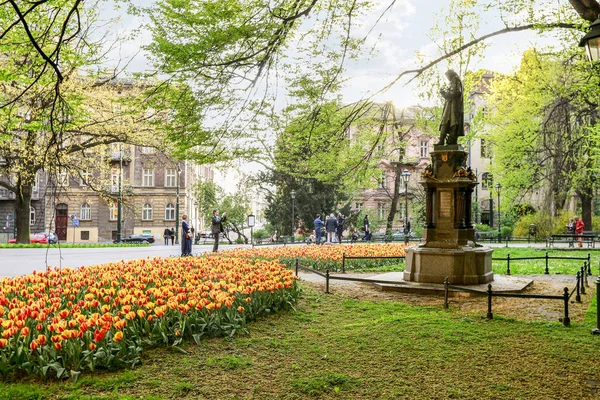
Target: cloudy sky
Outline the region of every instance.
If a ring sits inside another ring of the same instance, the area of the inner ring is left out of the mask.
[[[368,44],[376,49],[375,55],[371,55],[347,65],[348,84],[342,91],[344,101],[351,102],[367,96],[386,86],[402,71],[418,66],[415,54],[419,52],[432,59],[440,55],[436,46],[429,37],[431,29],[441,17],[443,10],[448,8],[449,0],[396,0],[394,6],[378,24],[371,34]],[[490,46],[482,58],[472,63],[470,69],[474,70],[482,68],[507,73],[517,66],[523,51],[532,46],[552,44],[553,39],[548,37],[541,38],[533,32],[524,32],[499,36],[488,42]],[[137,34],[134,40],[125,41],[111,53],[112,63],[121,60],[121,66],[127,59],[129,72],[146,71],[151,68],[140,46],[150,41],[149,34]],[[403,79],[385,92],[377,94],[374,99],[380,101],[391,101],[398,107],[427,103],[419,96],[415,82],[405,86],[407,79]],[[126,37],[138,28],[141,22],[138,18],[124,15],[122,11],[115,10],[109,2],[102,14],[107,18],[119,16],[121,22],[113,31],[115,35]],[[503,27],[497,16],[482,14],[478,34],[487,34]],[[364,35],[381,13],[389,4],[389,0],[383,0],[371,15],[365,18],[363,32],[359,31],[355,32],[356,36]],[[149,0],[134,0],[141,4],[147,5]],[[442,69],[448,68],[448,64],[443,64]]]
[[[436,46],[428,36],[432,27],[444,9],[448,8],[449,0],[396,0],[395,4],[372,32],[368,44],[376,47],[376,54],[348,65],[347,74],[350,78],[347,87],[343,90],[344,101],[354,101],[385,86],[394,79],[397,74],[407,69],[413,68],[417,65],[415,55],[417,51],[433,58],[439,55]],[[517,65],[521,54],[524,50],[537,44],[549,44],[553,39],[539,37],[533,32],[525,32],[504,35],[494,38],[484,57],[472,65],[472,69],[484,68],[500,72],[509,72]],[[111,64],[121,59],[121,65],[129,58],[135,55],[129,62],[128,70],[132,72],[143,71],[151,68],[140,46],[149,42],[149,34],[139,34],[133,40],[125,41],[111,53]],[[376,100],[392,101],[399,107],[411,105],[421,102],[414,84],[405,86],[406,78],[384,93],[377,95]],[[125,37],[138,28],[141,22],[138,18],[124,15],[123,10],[117,11],[109,2],[102,14],[107,18],[119,15],[120,23],[113,32]],[[483,15],[480,24],[479,34],[489,33],[502,27],[497,16]],[[375,8],[372,14],[365,19],[364,28],[365,33],[381,13],[389,4],[390,0],[381,0],[381,5]],[[147,5],[148,0],[133,0]],[[359,30],[355,33],[358,37],[363,33]]]

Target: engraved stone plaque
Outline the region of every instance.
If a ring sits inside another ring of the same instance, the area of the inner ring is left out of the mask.
[[[452,207],[452,192],[450,191],[440,191],[440,199],[439,214],[440,218],[450,218],[452,214],[451,215]]]

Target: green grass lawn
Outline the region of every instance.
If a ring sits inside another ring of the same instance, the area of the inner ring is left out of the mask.
[[[546,253],[550,256],[585,258],[589,254],[591,255],[592,275],[599,275],[600,249],[566,250],[550,250],[530,248],[513,248],[499,247],[494,249],[493,258],[506,258],[509,253],[511,258],[526,257],[544,257]],[[511,260],[510,267],[512,275],[524,275],[543,274],[545,270],[545,260]],[[554,260],[550,259],[548,266],[549,274],[564,274],[575,275],[578,270],[583,266],[584,260]],[[505,274],[507,265],[506,261],[493,261],[493,273]]]
[[[483,314],[473,314],[454,309],[447,311],[437,307],[416,306],[394,301],[375,302],[322,294],[307,289],[297,306],[297,311],[277,313],[250,324],[250,334],[231,338],[209,339],[198,345],[189,342],[183,346],[185,353],[167,348],[150,349],[143,353],[143,365],[133,370],[105,371],[84,374],[77,383],[34,380],[28,377],[0,385],[0,399],[271,399],[561,399],[565,398],[596,399],[600,397],[600,364],[598,360],[600,337],[589,334],[595,322],[595,305],[588,313],[585,321],[573,321],[571,328],[565,328],[558,322],[524,322],[497,315],[489,322]]]

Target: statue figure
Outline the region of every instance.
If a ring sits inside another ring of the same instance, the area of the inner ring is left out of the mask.
[[[440,125],[440,137],[438,145],[456,145],[459,136],[464,136],[464,115],[463,92],[463,85],[457,73],[450,69],[445,74],[449,82],[449,86],[439,91],[446,101],[445,102]]]

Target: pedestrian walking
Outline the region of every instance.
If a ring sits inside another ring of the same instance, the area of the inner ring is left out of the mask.
[[[363,229],[365,233],[365,235],[363,239],[370,242],[371,238],[370,223],[368,217],[368,215],[365,215],[363,222]]]
[[[172,227],[170,236],[171,240],[171,245],[174,245],[175,234],[176,232],[174,227],[173,229]]]
[[[191,256],[192,248],[192,236],[189,225],[187,221],[187,216],[185,213],[182,217],[182,228],[181,247],[182,251],[181,252],[181,257],[187,256]]]
[[[217,252],[218,250],[220,235],[224,231],[223,227],[223,223],[226,222],[226,217],[227,213],[225,211],[222,215],[222,217],[219,217],[219,212],[216,208],[213,212],[211,230],[214,237],[214,241],[213,252]]]
[[[580,218],[576,216],[575,219],[575,234],[578,235],[577,239],[578,243],[578,247],[582,247],[583,246],[582,241],[582,237],[579,235],[583,235],[584,227],[584,223]]]
[[[163,236],[164,238],[164,245],[168,245],[170,237],[171,237],[171,231],[167,226],[164,230]]]
[[[327,219],[326,222],[327,242],[329,243],[333,243],[337,228],[337,220],[332,212]]]
[[[316,218],[314,222],[314,227],[315,231],[316,241],[317,244],[321,244],[322,233],[322,229],[324,226],[324,224],[320,217],[320,214],[317,214]]]
[[[343,232],[344,230],[345,218],[343,214],[342,213],[338,213],[337,224],[337,233],[338,243],[342,243]]]

